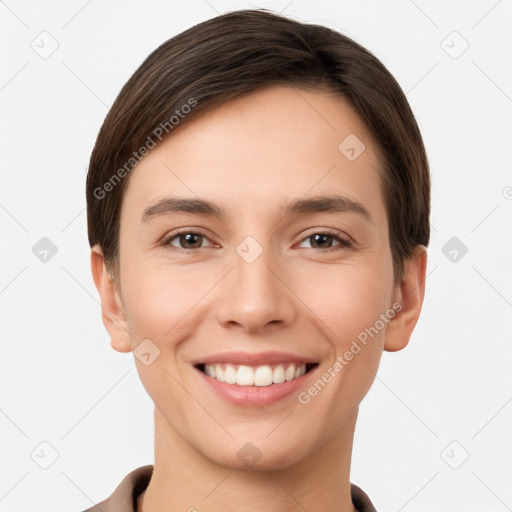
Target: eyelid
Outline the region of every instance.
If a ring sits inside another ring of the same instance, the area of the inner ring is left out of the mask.
[[[331,236],[337,236],[344,239],[346,241],[355,243],[355,240],[349,235],[345,232],[338,229],[332,228],[326,228],[319,227],[315,228],[312,228],[305,233],[307,234],[302,235],[301,241],[315,234],[323,234]]]

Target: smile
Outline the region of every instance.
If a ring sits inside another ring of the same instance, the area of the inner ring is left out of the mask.
[[[303,375],[311,370],[317,364],[305,363],[307,364],[292,363],[254,366],[242,365],[237,365],[225,363],[217,363],[213,364],[201,364],[196,367],[210,377],[220,382],[240,386],[268,386],[292,381],[299,378]]]

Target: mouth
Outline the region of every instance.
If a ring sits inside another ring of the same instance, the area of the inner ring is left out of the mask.
[[[219,382],[237,386],[248,386],[259,387],[272,386],[294,381],[311,371],[318,366],[318,363],[305,363],[299,362],[293,363],[287,363],[255,365],[232,364],[223,362],[217,363],[200,363],[195,365],[196,368],[207,376]]]
[[[317,360],[290,353],[270,351],[258,353],[251,353],[239,351],[233,351],[208,355],[191,362],[200,383],[206,386],[207,393],[212,393],[226,402],[239,407],[251,407],[264,408],[290,398],[308,384],[314,377],[320,364]]]

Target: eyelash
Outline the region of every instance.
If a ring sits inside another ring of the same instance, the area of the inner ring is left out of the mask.
[[[332,252],[341,249],[345,249],[353,247],[353,241],[350,239],[346,239],[341,237],[338,231],[330,229],[326,229],[326,230],[315,232],[303,238],[300,242],[301,243],[315,235],[322,235],[330,237],[339,242],[339,245],[325,249],[316,249],[321,252]],[[175,232],[164,239],[161,244],[162,246],[167,247],[182,253],[191,253],[203,248],[204,247],[200,247],[192,249],[185,249],[172,246],[170,242],[181,235],[190,234],[199,235],[207,239],[209,238],[200,232],[192,231],[189,229],[183,229],[183,230]]]

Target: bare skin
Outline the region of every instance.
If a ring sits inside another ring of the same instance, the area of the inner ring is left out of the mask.
[[[139,512],[188,510],[201,512],[262,511],[355,512],[350,496],[350,462],[358,407],[373,382],[383,350],[396,351],[406,347],[420,314],[424,295],[426,249],[422,245],[406,264],[403,280],[395,283],[388,234],[388,220],[379,179],[380,165],[378,149],[356,112],[344,99],[326,92],[298,90],[287,86],[271,86],[232,101],[177,128],[132,170],[123,202],[120,227],[120,282],[115,285],[107,272],[100,247],[94,246],[91,255],[93,277],[102,301],[104,323],[115,351],[130,352],[148,338],[161,352],[148,367],[135,358],[141,381],[155,405],[155,469],[147,490],[138,499]],[[359,333],[370,327],[397,302],[402,308],[307,404],[299,402],[296,392],[264,407],[235,405],[212,389],[192,362],[215,353],[279,351],[307,357],[319,365],[304,376],[302,390],[308,390],[345,353]],[[169,212],[141,221],[145,208],[168,196],[209,200],[225,210],[225,218],[182,212]],[[347,197],[367,209],[368,218],[352,208],[341,212],[319,211],[284,216],[283,207],[294,200],[333,195]],[[351,162],[337,147],[351,133],[366,145],[361,155]],[[263,252],[249,264],[236,249],[250,235]],[[237,454],[250,441],[262,457],[250,468]],[[198,237],[172,236],[178,228]],[[323,240],[312,236],[331,231]]]

